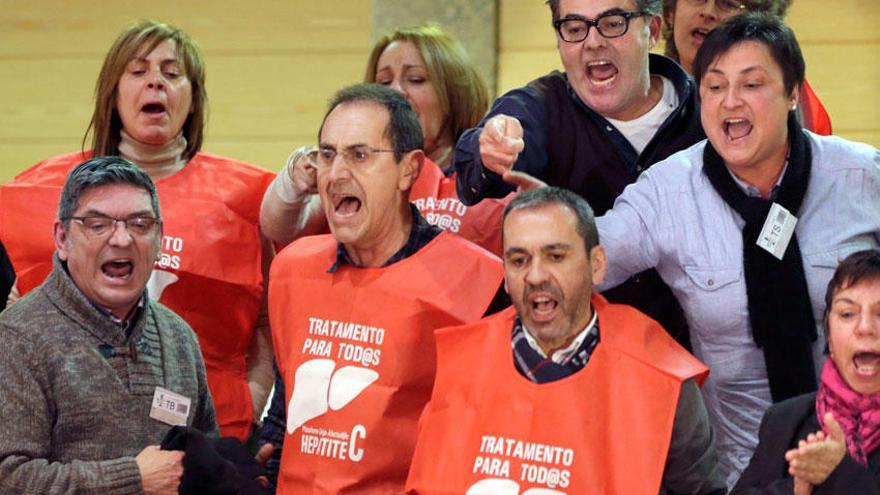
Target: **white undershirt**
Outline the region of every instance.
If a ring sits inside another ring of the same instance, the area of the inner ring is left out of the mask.
[[[671,81],[659,75],[663,83],[663,93],[661,98],[653,108],[640,117],[627,121],[605,118],[617,128],[640,155],[644,149],[670,114],[679,106],[679,98]]]

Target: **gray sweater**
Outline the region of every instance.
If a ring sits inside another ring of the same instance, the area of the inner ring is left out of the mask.
[[[216,416],[207,386],[204,364],[195,335],[186,323],[163,305],[148,300],[132,321],[128,333],[84,298],[56,257],[54,270],[46,282],[0,315],[0,494],[92,494],[119,494],[142,493],[140,474],[134,458],[145,446],[159,444],[170,426],[149,417],[154,391],[157,385],[192,399],[188,424],[210,434],[217,434]],[[118,351],[106,358],[98,347],[113,347]]]

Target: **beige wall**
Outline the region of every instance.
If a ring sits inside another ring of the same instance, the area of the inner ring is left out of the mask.
[[[155,18],[178,25],[200,43],[206,59],[210,114],[204,150],[249,161],[277,171],[293,147],[313,142],[328,98],[338,88],[361,80],[370,42],[370,2],[362,0],[335,0],[327,2],[308,0],[261,0],[257,3],[222,0],[200,2],[161,0],[150,2],[126,0],[88,2],[84,1],[42,0],[34,2],[0,0],[0,181],[4,181],[42,159],[79,148],[93,109],[92,95],[95,79],[106,52],[118,33],[134,19]]]
[[[93,107],[92,90],[103,56],[120,30],[132,20],[153,17],[180,25],[200,43],[206,55],[210,112],[205,150],[243,159],[277,171],[292,148],[312,142],[327,99],[337,88],[360,80],[370,44],[372,4],[367,0],[269,0],[248,3],[230,0],[188,1],[156,0],[152,2],[125,0],[95,2],[51,0],[32,2],[0,0],[0,182],[44,158],[79,148]],[[809,80],[828,108],[837,134],[880,146],[880,62],[880,31],[872,27],[880,15],[880,0],[835,0],[833,9],[826,0],[796,0],[788,18],[798,34],[807,59]],[[503,92],[559,66],[547,8],[542,0],[499,0],[499,32],[498,89]]]
[[[880,31],[875,25],[880,17],[880,0],[794,0],[786,21],[795,29],[807,63],[807,78],[830,114],[835,134],[880,146]],[[555,39],[550,22],[549,8],[540,0],[500,0],[499,76],[498,87],[501,92],[520,86],[539,75],[561,67],[555,45]]]

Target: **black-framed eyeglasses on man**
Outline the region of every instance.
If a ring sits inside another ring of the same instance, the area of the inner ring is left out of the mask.
[[[116,218],[100,215],[93,216],[71,216],[67,220],[75,221],[83,226],[87,236],[95,239],[106,237],[115,231],[116,224],[119,222],[123,223],[127,232],[132,236],[141,237],[152,233],[157,225],[161,225],[161,220],[153,217],[142,216],[138,216],[126,218]]]
[[[591,27],[595,27],[601,36],[608,38],[616,38],[625,35],[628,30],[630,19],[650,15],[645,12],[614,12],[601,15],[594,20],[590,20],[582,17],[569,17],[554,21],[553,25],[562,40],[571,43],[581,42],[587,38]]]

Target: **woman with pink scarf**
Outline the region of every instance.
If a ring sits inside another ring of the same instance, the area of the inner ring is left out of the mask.
[[[848,494],[880,494],[880,367],[880,251],[867,250],[852,254],[841,262],[829,284],[826,294],[826,331],[830,358],[825,361],[818,392],[799,396],[772,406],[763,418],[759,435],[759,444],[751,462],[731,494]]]

